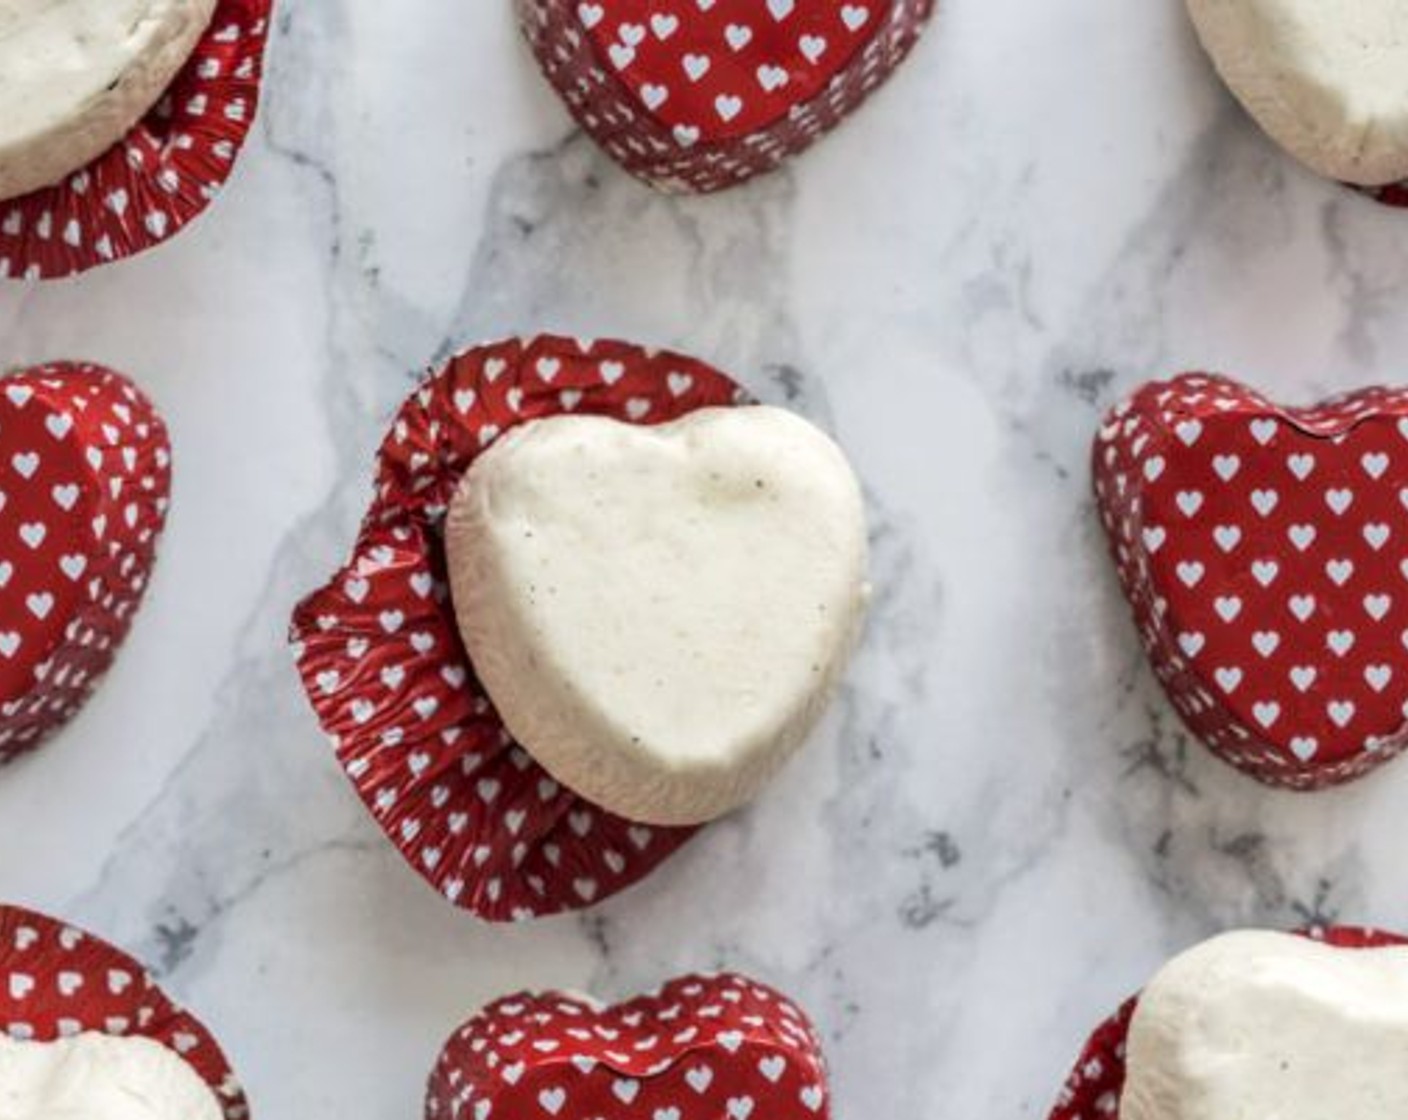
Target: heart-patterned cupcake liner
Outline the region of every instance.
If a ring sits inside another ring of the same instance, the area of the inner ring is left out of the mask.
[[[140,963],[98,937],[50,917],[14,906],[0,906],[0,1032],[18,1040],[51,1041],[86,1032],[143,1037],[158,1042],[182,1057],[216,1095],[226,1120],[245,1120],[249,1114],[247,1101],[222,1050],[208,1030],[192,1015],[171,1002]]]
[[[220,0],[210,25],[165,96],[116,146],[60,183],[0,204],[0,277],[33,280],[61,278],[144,251],[170,238],[205,210],[230,175],[256,114],[272,0]]]
[[[1374,188],[1356,188],[1368,196],[1385,205],[1398,208],[1408,208],[1408,180],[1400,183]]]
[[[521,25],[543,71],[582,128],[630,173],[664,190],[714,192],[776,168],[786,158],[804,150],[857,109],[908,55],[935,9],[932,0],[578,0],[517,0]]]
[[[443,526],[449,500],[472,461],[506,430],[535,419],[560,414],[599,414],[642,425],[666,422],[699,408],[743,403],[747,396],[730,378],[692,358],[611,341],[587,342],[544,336],[487,345],[464,352],[428,378],[402,407],[381,449],[374,498],[349,563],[294,611],[291,635],[304,688],[351,781],[377,821],[415,870],[453,903],[491,921],[522,920],[590,905],[638,881],[694,834],[694,829],[648,827],[615,817],[560,786],[512,740],[479,681],[461,641],[445,581]]]
[[[1048,1120],[1118,1120],[1120,1099],[1125,1080],[1125,1045],[1131,1020],[1138,1003],[1137,996],[1128,1001],[1092,1033],[1066,1082]],[[1353,927],[1336,926],[1310,930],[1306,935],[1338,947],[1352,949],[1385,947],[1408,944],[1408,940],[1395,934]]]
[[[831,1114],[825,1064],[816,1030],[794,1003],[769,987],[736,975],[675,979],[653,994],[608,1009],[580,997],[559,993],[515,995],[491,1004],[458,1030],[446,1044],[431,1076],[425,1113],[427,1120],[488,1120],[492,1117],[591,1117],[603,1120],[824,1120]]]
[[[145,593],[169,500],[171,461],[166,429],[150,402],[124,376],[93,365],[58,363],[0,377],[0,632],[0,764],[36,746],[78,711],[113,661]]]
[[[1144,386],[1109,415],[1094,444],[1095,493],[1119,575],[1156,674],[1188,727],[1220,757],[1268,784],[1306,790],[1352,780],[1408,747],[1408,527],[1408,391],[1373,388],[1304,409],[1283,408],[1225,377],[1193,374]]]

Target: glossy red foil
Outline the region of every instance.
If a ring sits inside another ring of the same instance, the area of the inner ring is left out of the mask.
[[[803,151],[862,104],[907,56],[934,10],[934,0],[712,0],[517,0],[521,24],[543,71],[584,130],[630,173],[667,190],[706,192],[720,190],[777,167],[785,158]]]
[[[1108,415],[1094,446],[1095,493],[1120,578],[1156,674],[1188,727],[1221,758],[1267,784],[1308,791],[1357,778],[1399,753],[1408,741],[1408,391],[1373,388],[1307,408],[1284,408],[1226,377],[1192,374],[1143,387]]]
[[[165,96],[116,146],[58,184],[0,204],[0,277],[33,280],[61,278],[147,250],[170,238],[205,210],[229,177],[256,115],[272,0],[220,0],[209,28]]]
[[[145,1037],[160,1043],[183,1057],[218,1097],[226,1120],[244,1120],[250,1115],[247,1102],[225,1056],[208,1030],[193,1016],[172,1003],[139,962],[94,935],[43,915],[14,906],[0,906],[0,1034],[44,1042],[83,1032]]]
[[[90,364],[56,363],[0,377],[0,763],[34,747],[77,712],[111,664],[130,627],[149,580],[169,501],[171,458],[166,428],[148,400],[122,375]]]
[[[296,609],[291,629],[299,669],[308,696],[358,794],[412,867],[450,901],[489,921],[519,920],[586,907],[636,882],[684,843],[695,830],[649,827],[615,817],[560,786],[511,738],[480,683],[460,639],[445,580],[443,525],[448,503],[471,462],[500,435],[517,424],[561,414],[599,414],[642,425],[666,422],[699,408],[740,403],[745,394],[730,378],[692,358],[618,342],[588,342],[545,336],[482,346],[459,355],[429,377],[401,408],[379,453],[375,495],[349,562]]]
[[[1362,192],[1386,205],[1401,208],[1408,208],[1408,181],[1376,188],[1360,188]]]
[[[737,975],[675,979],[656,993],[608,1009],[565,993],[523,994],[495,1002],[459,1029],[447,1043],[431,1077],[425,1114],[428,1120],[451,1120],[549,1116],[603,1120],[822,1120],[830,1115],[826,1070],[817,1033],[802,1012],[777,991]]]

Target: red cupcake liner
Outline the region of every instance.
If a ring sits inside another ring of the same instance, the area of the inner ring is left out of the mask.
[[[504,431],[537,418],[568,413],[604,415],[644,425],[666,422],[703,407],[739,404],[747,397],[730,378],[694,359],[617,342],[583,342],[544,335],[530,341],[510,340],[466,351],[428,378],[401,409],[380,451],[375,496],[348,564],[295,610],[291,631],[299,672],[310,700],[357,792],[412,867],[450,901],[490,921],[520,920],[590,906],[639,880],[693,835],[694,829],[648,827],[611,815],[557,784],[509,735],[476,675],[461,641],[445,581],[443,524],[448,504],[469,464]]]
[[[721,190],[776,168],[786,158],[801,152],[855,111],[908,55],[935,9],[935,0],[719,0],[707,5],[684,0],[517,0],[520,23],[545,75],[584,130],[631,174],[664,189],[701,192]]]
[[[714,977],[688,977],[670,982],[656,993],[608,1009],[573,995],[525,993],[492,1003],[457,1031],[447,1043],[431,1076],[425,1112],[427,1120],[483,1120],[533,1116],[621,1120],[824,1120],[831,1115],[825,1063],[816,1030],[796,1006],[775,990],[734,974]]]
[[[184,1059],[217,1096],[226,1120],[244,1120],[249,1114],[248,1104],[227,1060],[210,1032],[192,1015],[175,1005],[139,962],[96,936],[44,915],[13,906],[0,906],[0,1033],[20,1040],[51,1041],[85,1032],[144,1037],[164,1045]]]
[[[1383,204],[1388,206],[1400,208],[1408,208],[1408,179],[1403,182],[1380,187],[1370,188],[1361,187],[1356,189]]]
[[[1220,757],[1266,784],[1309,791],[1357,778],[1408,748],[1408,521],[1408,390],[1368,389],[1309,408],[1285,409],[1229,379],[1190,373],[1170,382],[1146,384],[1108,416],[1093,446],[1095,494],[1120,578],[1157,677],[1190,730]]]
[[[1127,1001],[1114,1015],[1097,1027],[1087,1042],[1063,1088],[1048,1120],[1118,1120],[1120,1099],[1125,1079],[1125,1044],[1130,1023],[1138,1002],[1137,996]],[[1338,947],[1353,949],[1386,947],[1408,944],[1408,940],[1395,934],[1360,928],[1336,926],[1311,930],[1305,935]]]
[[[169,501],[171,460],[166,428],[148,399],[124,376],[94,365],[58,363],[0,377],[0,660],[0,764],[36,746],[80,709],[113,661],[144,595]]]
[[[0,277],[33,280],[61,278],[147,250],[170,238],[205,210],[230,175],[256,114],[272,0],[220,0],[208,30],[162,100],[112,149],[60,183],[0,204]]]

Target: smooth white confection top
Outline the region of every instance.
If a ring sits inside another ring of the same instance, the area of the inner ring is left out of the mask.
[[[187,60],[213,16],[216,0],[0,0],[0,200],[53,184],[90,162],[118,141],[155,104]]]
[[[215,1094],[188,1063],[174,1051],[148,1038],[87,1033],[51,1042],[18,1041],[0,1034],[0,1120],[221,1120],[224,1112]]]
[[[1408,0],[1187,0],[1200,37],[1228,85],[1268,133],[1289,152],[1324,176],[1362,185],[1382,185],[1408,179]]]
[[[1282,933],[1243,931],[1216,937],[1171,960],[1142,993],[1130,1027],[1126,1051],[1126,1081],[1119,1109],[1120,1120],[1376,1120],[1408,1116],[1408,948],[1341,949]]]
[[[785,409],[758,407],[702,409],[668,425],[639,426],[599,417],[560,416],[524,425],[502,436],[467,472],[447,518],[447,548],[456,613],[472,661],[509,731],[557,780],[603,808],[645,824],[692,824],[714,819],[748,801],[804,739],[832,695],[858,633],[867,597],[865,516],[859,486],[841,450],[819,430]]]

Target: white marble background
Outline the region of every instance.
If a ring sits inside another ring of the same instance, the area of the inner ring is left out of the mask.
[[[868,110],[788,172],[720,198],[674,202],[637,187],[575,134],[516,38],[506,0],[282,0],[263,116],[239,173],[211,217],[166,249],[65,285],[0,289],[0,363],[88,356],[137,374],[166,410],[178,454],[174,514],[153,591],[124,657],[95,704],[44,753],[0,774],[0,895],[85,922],[145,955],[218,1032],[248,1085],[259,1120],[414,1117],[439,1041],[482,1000],[520,986],[573,985],[620,997],[690,967],[735,966],[780,983],[810,1007],[830,1042],[839,1119],[1043,1117],[1086,1030],[1174,948],[1232,923],[1294,924],[1313,914],[1408,927],[1401,854],[1408,762],[1347,791],[1304,798],[1264,791],[1189,747],[1140,659],[1093,522],[1084,460],[1099,410],[1139,380],[1194,366],[1234,372],[1292,400],[1380,379],[1408,379],[1408,214],[1385,210],[1298,171],[1266,143],[1217,86],[1174,0],[949,0],[927,43]],[[400,864],[343,782],[297,687],[282,640],[289,607],[344,555],[367,494],[371,450],[418,367],[470,340],[544,327],[628,337],[692,350],[836,429],[871,488],[880,602],[846,695],[813,747],[754,809],[716,827],[641,887],[581,917],[494,929],[459,915]]]

